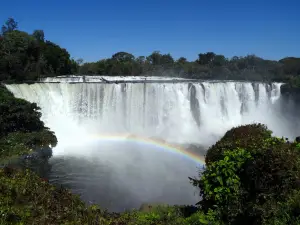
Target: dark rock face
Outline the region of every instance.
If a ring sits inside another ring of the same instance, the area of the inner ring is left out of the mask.
[[[291,100],[299,104],[300,106],[300,87],[291,87],[291,86],[287,84],[283,84],[285,85],[282,85],[280,90],[283,98],[289,100]]]
[[[192,113],[193,116],[198,126],[199,128],[200,126],[200,111],[199,102],[197,98],[196,97],[196,89],[194,85],[190,84],[189,85],[191,97],[190,95],[190,105]]]
[[[286,118],[289,118],[289,121],[293,121],[293,122],[295,125],[295,131],[297,131],[298,130],[300,106],[300,88],[292,87],[289,85],[285,84],[281,86],[281,109]]]
[[[191,144],[186,147],[185,148],[187,151],[195,153],[202,155],[205,155],[207,150],[204,146],[197,145]]]
[[[300,136],[298,136],[295,138],[295,142],[300,143]]]

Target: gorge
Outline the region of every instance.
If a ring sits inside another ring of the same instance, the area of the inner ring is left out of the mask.
[[[194,204],[197,200],[195,191],[188,181],[187,177],[195,175],[200,164],[191,157],[185,159],[182,155],[169,153],[165,148],[145,144],[145,141],[129,141],[134,137],[139,140],[146,138],[156,140],[162,143],[168,143],[182,148],[191,144],[199,146],[202,155],[204,150],[219,139],[227,130],[235,126],[256,122],[264,123],[278,136],[283,136],[293,139],[297,135],[296,131],[300,128],[299,121],[294,116],[292,106],[281,96],[280,89],[281,83],[274,83],[270,84],[255,82],[219,81],[204,81],[179,79],[175,80],[163,78],[140,77],[135,79],[118,77],[85,77],[85,83],[80,75],[69,78],[49,78],[33,84],[10,84],[6,86],[15,96],[36,103],[41,107],[42,119],[49,128],[54,131],[58,139],[58,146],[53,149],[53,157],[50,161],[52,168],[50,179],[53,183],[62,183],[83,196],[83,200],[100,203],[104,207],[114,211],[121,211],[125,208],[138,207],[144,202],[155,201],[160,201],[172,204]]]

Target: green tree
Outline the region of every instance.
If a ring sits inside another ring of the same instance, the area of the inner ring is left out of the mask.
[[[45,59],[47,63],[46,68],[48,73],[56,75],[61,75],[70,74],[71,72],[71,62],[70,55],[66,49],[62,48],[58,45],[50,41],[46,41],[45,43],[42,43],[42,52]]]
[[[0,80],[19,82],[23,82],[27,80],[35,80],[43,75],[45,76],[62,75],[76,73],[78,72],[79,67],[75,61],[69,57],[70,55],[67,50],[60,47],[60,46],[49,41],[44,41],[44,32],[41,30],[35,30],[32,35],[17,29],[18,24],[13,18],[9,18],[3,26],[2,30],[2,34],[0,37]]]
[[[39,111],[39,107],[34,103],[29,103],[22,99],[18,99],[13,96],[4,86],[0,86],[0,138],[9,133],[21,131],[19,132],[27,132],[40,131],[44,129],[44,123],[40,120],[41,114]]]
[[[214,61],[216,54],[212,52],[208,52],[203,54],[201,52],[198,56],[197,62],[202,65],[210,65]]]
[[[45,38],[44,31],[42,30],[35,30],[32,35],[37,41],[39,41],[44,42]]]
[[[117,52],[119,53],[115,53],[112,57],[112,58],[110,59],[115,60],[118,62],[129,62],[133,61],[135,57],[131,54],[126,52]]]
[[[161,57],[161,64],[170,66],[174,64],[174,60],[172,56],[169,54],[163,54]]]
[[[1,58],[1,62],[3,73],[6,73],[9,79],[20,81],[26,80],[26,76],[30,74],[31,71],[36,70],[33,66],[39,57],[39,47],[35,42],[34,38],[27,33],[21,31],[16,30],[9,32],[5,33],[1,42],[0,52]]]
[[[153,53],[146,58],[149,63],[153,65],[160,65],[161,63],[162,54],[158,51],[154,51]]]
[[[80,67],[84,62],[85,61],[81,58],[80,58],[76,60],[76,62]]]
[[[282,64],[284,73],[291,75],[296,76],[300,75],[300,58],[292,57],[288,57],[280,60],[280,61],[278,62]]]
[[[181,57],[175,62],[179,64],[183,64],[187,63],[187,59],[185,57]]]
[[[208,149],[206,157],[206,168],[204,172],[200,174],[200,179],[193,179],[193,184],[200,188],[200,195],[203,197],[199,204],[205,212],[210,209],[220,211],[223,222],[230,224],[243,224],[247,225],[258,224],[263,224],[273,216],[270,206],[276,202],[275,208],[283,204],[293,191],[299,191],[300,163],[300,153],[296,143],[289,143],[283,138],[271,137],[272,132],[265,126],[261,124],[252,124],[234,128],[228,131],[220,141]]]
[[[3,35],[9,32],[11,32],[17,29],[18,27],[18,23],[12,18],[8,18],[8,19],[5,23],[5,25],[3,25],[1,31]]]
[[[214,59],[213,58],[213,62],[212,62],[214,66],[224,66],[226,64],[226,60],[225,56],[221,55],[216,55]]]

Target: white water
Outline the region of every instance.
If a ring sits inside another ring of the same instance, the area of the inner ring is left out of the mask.
[[[158,148],[137,143],[132,143],[125,140],[116,142],[89,139],[92,134],[131,134],[148,137],[156,137],[170,142],[183,143],[196,143],[206,146],[213,144],[231,127],[254,122],[266,123],[276,135],[294,137],[297,126],[291,129],[291,124],[296,124],[296,120],[287,119],[281,108],[280,84],[267,85],[258,83],[254,84],[243,82],[204,82],[189,84],[184,81],[180,83],[140,83],[110,84],[90,82],[70,84],[63,79],[63,83],[46,83],[7,85],[8,89],[16,96],[38,104],[41,108],[42,114],[42,119],[49,128],[55,132],[59,142],[57,147],[53,151],[54,157],[49,161],[52,167],[49,177],[50,182],[66,185],[74,192],[80,194],[85,201],[92,201],[112,211],[121,211],[125,208],[138,207],[145,202],[162,202],[170,204],[193,204],[199,201],[198,192],[189,182],[188,177],[197,175],[197,163],[187,160],[179,155],[169,153]],[[71,78],[72,82],[81,78]]]
[[[107,81],[141,81],[145,80],[150,81],[158,81],[162,80],[167,81],[173,80],[174,81],[184,80],[184,78],[180,78],[176,77],[172,78],[168,77],[160,77],[162,76],[156,77],[136,76],[99,76],[93,75],[95,76],[85,76],[85,81],[88,82],[98,82],[96,83]],[[70,75],[68,76],[64,76],[52,77],[42,78],[41,81],[44,82],[82,82],[84,81],[83,76],[74,75]]]
[[[16,96],[38,104],[42,110],[42,119],[48,127],[57,134],[60,149],[71,143],[77,144],[85,140],[84,136],[92,134],[132,134],[149,137],[157,137],[170,142],[183,143],[198,143],[202,145],[210,145],[219,138],[229,129],[238,125],[256,122],[265,123],[277,135],[289,137],[293,135],[282,118],[277,105],[280,98],[280,83],[269,85],[258,83],[254,84],[245,82],[202,82],[193,84],[196,90],[195,96],[199,103],[200,128],[191,112],[191,95],[188,83],[163,84],[151,83],[144,84],[140,83],[113,84],[95,83],[78,83],[74,84],[62,83],[38,83],[30,85],[22,84],[7,85],[8,89]]]

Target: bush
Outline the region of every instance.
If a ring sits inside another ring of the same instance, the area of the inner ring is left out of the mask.
[[[268,130],[266,126],[262,124],[250,124],[252,125],[241,126],[233,128],[225,133],[225,135],[215,144],[208,149],[205,160],[207,166],[212,162],[217,161],[223,157],[222,153],[227,150],[235,149],[240,148],[246,148],[249,152],[249,149],[255,151],[259,145],[264,140],[271,137],[272,131]]]
[[[261,223],[265,213],[271,209],[262,207],[267,201],[284,202],[289,194],[299,189],[300,168],[299,151],[294,143],[290,144],[285,142],[281,139],[273,137],[264,141],[261,145],[260,151],[256,153],[250,163],[246,165],[244,169],[245,173],[241,175],[241,181],[243,185],[243,189],[245,190],[245,196],[244,200],[246,204],[244,210],[244,217],[257,223]]]
[[[43,130],[39,132],[33,132],[27,133],[17,132],[8,134],[5,138],[3,138],[7,144],[19,143],[23,143],[24,145],[28,147],[33,148],[41,147],[50,145],[53,147],[55,147],[57,143],[57,139],[53,132],[47,130]]]
[[[11,132],[15,132],[19,131],[24,132],[31,132],[35,131],[48,130],[48,128],[44,127],[44,123],[40,120],[41,114],[39,111],[40,108],[34,103],[30,103],[25,100],[16,98],[4,87],[0,85],[0,138],[6,135]]]
[[[207,214],[202,213],[204,212],[199,211],[196,213],[185,219],[185,221],[186,225],[226,225],[221,221],[220,216],[218,211],[208,210]]]
[[[210,164],[201,175],[201,179],[199,180],[190,178],[193,182],[194,186],[200,187],[200,194],[202,198],[200,202],[201,207],[204,211],[208,211],[211,209],[219,211],[223,220],[228,221],[232,220],[241,213],[242,209],[241,199],[243,198],[243,192],[241,180],[240,176],[243,171],[243,166],[252,158],[249,152],[239,148],[237,149],[223,152],[223,159],[217,161]]]
[[[265,212],[263,222],[264,225],[279,225],[284,224],[295,225],[299,225],[300,223],[300,192],[299,190],[295,190],[290,193],[285,200],[281,202],[269,201],[264,204],[261,211]]]
[[[223,138],[208,150],[206,170],[201,175],[201,179],[192,179],[195,186],[199,186],[202,200],[199,204],[206,213],[208,209],[219,210],[223,221],[230,224],[263,224],[264,219],[269,218],[268,212],[271,210],[265,205],[271,202],[283,203],[287,197],[295,190],[299,190],[300,176],[300,161],[298,143],[289,143],[283,138],[272,137],[271,132],[266,126],[259,124],[252,124],[231,129],[225,134]]]
[[[1,161],[5,160],[10,157],[15,156],[26,154],[40,147],[52,145],[53,146],[57,145],[57,140],[54,133],[49,130],[40,119],[41,115],[39,111],[39,107],[34,103],[30,103],[24,100],[15,98],[5,87],[0,85],[0,153]]]
[[[103,212],[96,207],[86,207],[84,203],[76,196],[64,189],[58,189],[39,178],[37,175],[29,171],[19,171],[12,168],[5,167],[4,169],[0,169],[0,224],[64,224],[70,222],[74,222],[71,224],[85,224],[92,221],[97,221]]]
[[[199,211],[187,216],[184,215],[185,208],[191,209],[187,206],[163,206],[153,207],[150,211],[144,212],[135,210],[119,214],[117,213],[109,213],[105,210],[100,209],[97,205],[86,206],[80,199],[79,196],[71,194],[68,190],[61,188],[56,188],[33,173],[28,170],[24,171],[6,167],[0,170],[0,224],[65,224],[80,225],[84,224],[111,225],[209,225],[223,225],[220,221],[218,213],[211,210],[206,214]]]
[[[34,152],[37,150],[44,147],[48,147],[50,144],[53,148],[57,144],[57,140],[53,132],[46,130],[42,130],[44,131],[36,132],[24,133],[20,132],[10,133],[7,136],[0,138],[0,157],[3,159],[1,160],[6,159],[15,156],[28,155],[26,154]]]

